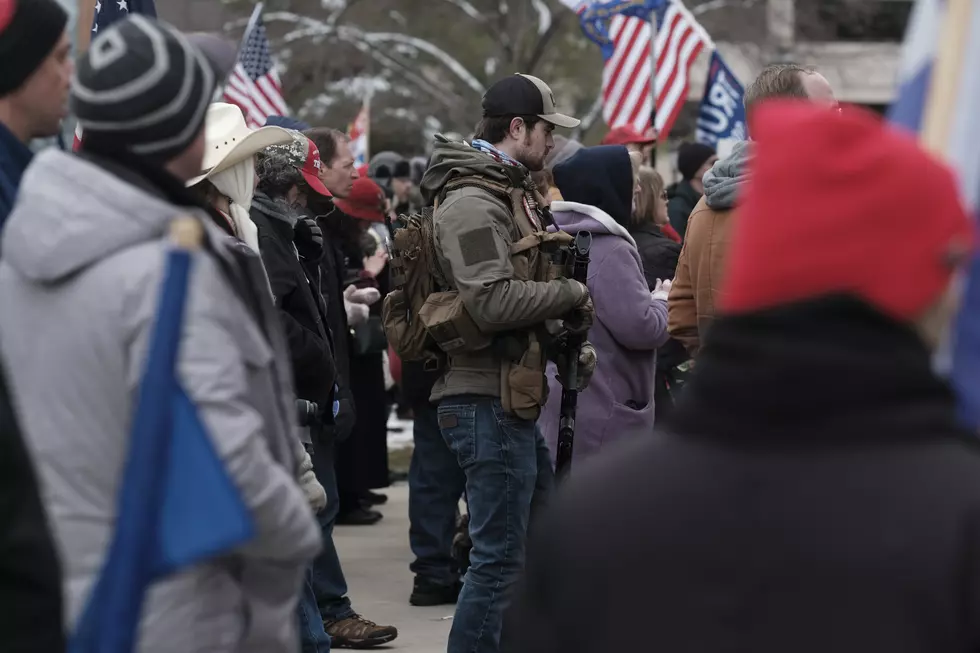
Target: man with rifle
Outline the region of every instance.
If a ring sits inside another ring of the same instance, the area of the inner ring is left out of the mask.
[[[574,128],[579,121],[557,112],[552,92],[539,78],[515,74],[494,84],[483,98],[483,116],[471,145],[437,137],[431,164],[421,183],[426,202],[435,207],[430,220],[435,267],[442,278],[418,315],[443,356],[440,377],[432,391],[440,431],[465,474],[472,540],[471,563],[459,599],[448,646],[449,653],[499,651],[502,620],[512,587],[523,568],[525,538],[533,499],[553,485],[550,455],[536,421],[547,398],[546,362],[557,354],[555,343],[564,331],[587,333],[594,314],[586,285],[563,276],[563,262],[557,260],[573,239],[569,234],[547,231],[552,225],[529,173],[541,170],[553,144],[554,127]],[[586,383],[596,363],[593,348],[583,345],[578,372]],[[395,331],[386,316],[389,337]]]

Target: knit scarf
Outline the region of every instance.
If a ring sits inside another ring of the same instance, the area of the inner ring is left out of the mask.
[[[506,165],[517,167],[524,167],[520,163],[508,155],[502,152],[487,141],[480,139],[475,139],[470,143],[471,147],[489,155],[497,161]]]

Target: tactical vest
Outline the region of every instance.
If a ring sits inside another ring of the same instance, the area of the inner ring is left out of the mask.
[[[574,240],[564,232],[549,232],[537,192],[528,189],[510,186],[475,175],[455,179],[446,184],[433,206],[411,216],[401,216],[393,237],[394,246],[390,262],[394,290],[384,300],[383,319],[388,340],[403,360],[425,360],[430,367],[443,366],[447,357],[464,365],[469,354],[485,354],[489,348],[499,349],[502,405],[505,410],[525,419],[536,420],[547,399],[545,336],[542,327],[515,334],[492,335],[483,333],[472,320],[451,281],[445,277],[438,263],[432,224],[434,211],[448,192],[469,186],[481,188],[511,206],[511,231],[518,236],[509,250],[516,280],[548,282],[563,276],[563,266],[553,259]]]

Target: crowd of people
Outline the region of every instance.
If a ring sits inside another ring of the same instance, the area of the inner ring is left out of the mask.
[[[378,524],[390,482],[386,432],[392,408],[413,419],[414,450],[408,475],[414,606],[455,605],[449,653],[644,650],[973,652],[980,637],[975,612],[980,462],[973,436],[957,427],[954,397],[929,363],[956,310],[959,271],[969,259],[975,238],[949,169],[909,139],[856,108],[842,111],[826,78],[806,66],[771,65],[746,90],[752,137],[723,158],[705,144],[680,145],[677,182],[669,185],[652,166],[657,134],[619,127],[593,148],[552,132],[576,127],[542,79],[515,73],[489,86],[475,132],[468,139],[438,136],[427,159],[383,151],[358,170],[346,134],[281,115],[252,130],[237,106],[211,101],[234,59],[232,46],[212,35],[184,34],[152,18],[132,16],[99,33],[88,52],[72,62],[64,12],[54,0],[0,1],[0,386],[0,575],[15,609],[0,618],[3,651],[63,651],[84,609],[112,540],[132,421],[175,217],[190,216],[201,225],[179,352],[178,375],[256,526],[249,544],[156,582],[143,609],[139,651],[292,653],[384,646],[399,633],[356,612],[333,537],[335,527]],[[556,492],[555,463],[564,392],[578,391],[572,477]],[[84,131],[79,151],[30,150],[31,140],[56,135],[69,107]],[[585,282],[572,278],[566,253],[574,235],[592,234]],[[411,227],[423,238],[412,252],[398,248]]]

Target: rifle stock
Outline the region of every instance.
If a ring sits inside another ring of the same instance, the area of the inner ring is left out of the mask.
[[[556,460],[556,477],[560,482],[570,473],[573,451],[579,380],[578,365],[581,348],[586,339],[586,333],[576,334],[568,333],[563,354],[565,358],[563,373],[563,381]],[[592,233],[587,231],[579,231],[570,247],[570,252],[572,263],[572,278],[584,285],[587,284],[589,260],[592,243]]]

